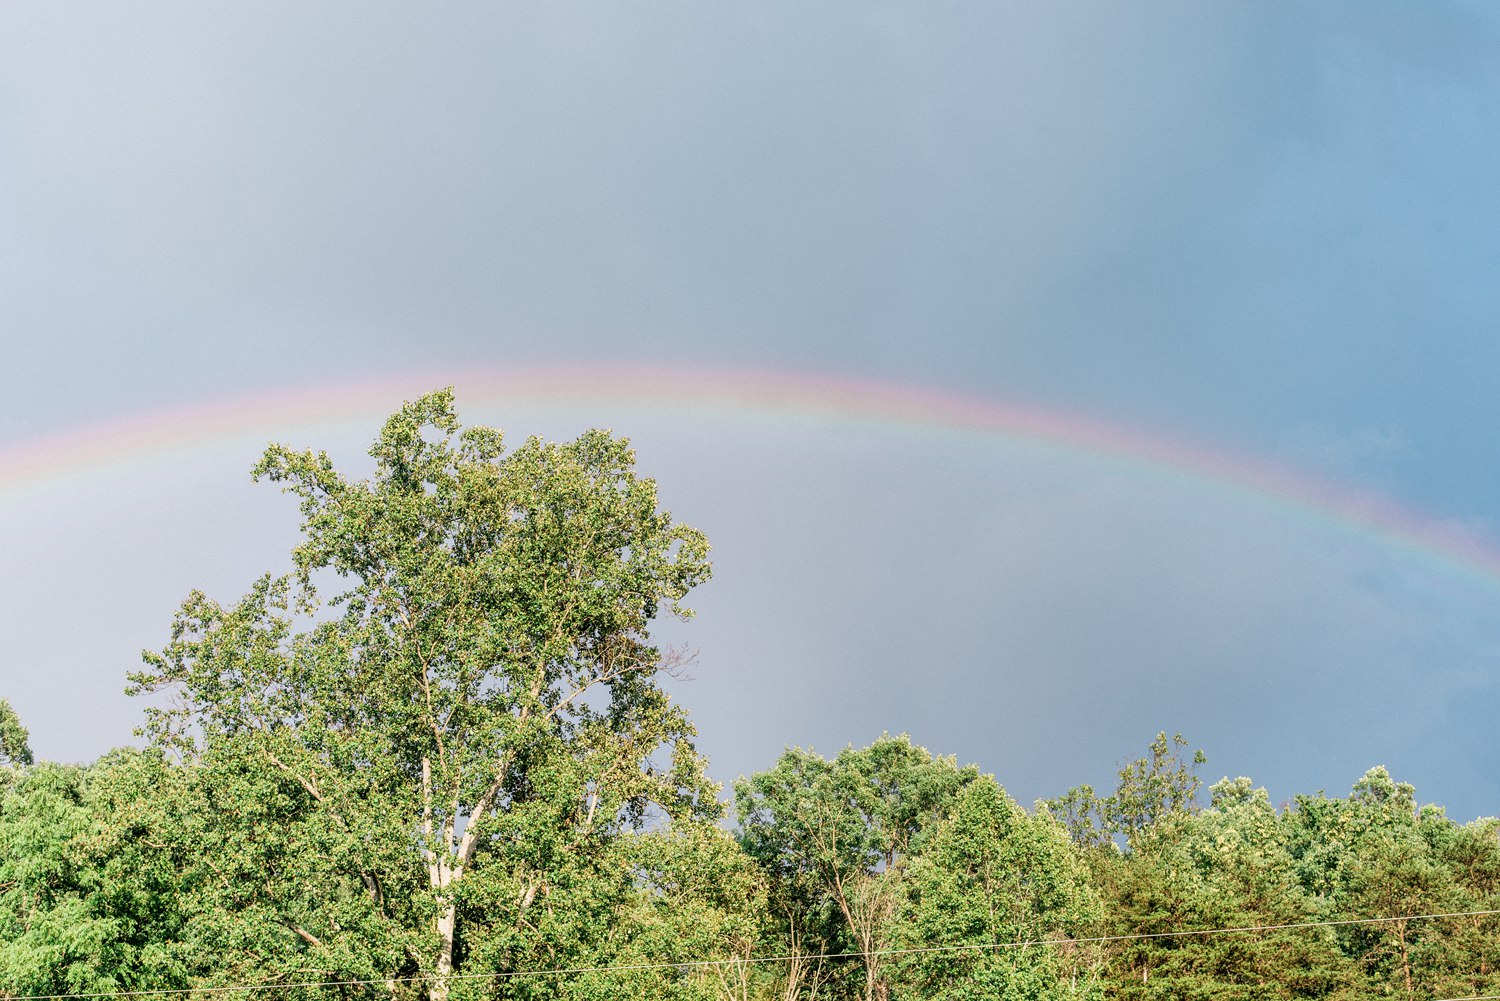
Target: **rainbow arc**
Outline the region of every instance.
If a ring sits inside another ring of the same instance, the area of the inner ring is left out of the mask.
[[[624,406],[671,414],[764,415],[810,421],[841,421],[876,427],[919,429],[1029,444],[1089,461],[1124,463],[1153,475],[1200,481],[1369,534],[1396,548],[1416,551],[1479,573],[1500,588],[1500,548],[1471,530],[1430,517],[1375,494],[1342,488],[1281,466],[1068,413],[1012,405],[971,394],[898,382],[786,371],[653,366],[532,366],[465,371],[458,374],[425,373],[292,389],[142,413],[133,417],[74,429],[0,448],[0,497],[59,487],[72,479],[249,437],[269,440],[351,422],[380,420],[400,403],[436,386],[455,384],[461,416],[477,409],[542,405],[586,408],[591,414]]]

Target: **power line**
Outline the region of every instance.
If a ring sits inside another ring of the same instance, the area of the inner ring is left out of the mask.
[[[637,972],[667,969],[683,970],[800,961],[833,961],[879,957],[996,950],[1047,945],[1073,945],[1260,932],[1500,915],[1500,909],[1239,926],[1063,939],[1037,939],[817,954],[795,954],[727,959],[586,966],[447,975],[444,979],[435,974],[336,981],[313,981],[37,995],[12,995],[12,1001],[81,1001],[87,999],[182,995],[326,987],[367,986],[420,983],[443,979],[450,981],[572,975],[605,972]],[[1440,1000],[1436,1001],[1500,1001],[1500,994]]]

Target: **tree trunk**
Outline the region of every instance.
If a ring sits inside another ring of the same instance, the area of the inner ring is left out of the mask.
[[[448,978],[453,971],[454,934],[456,926],[456,903],[450,902],[436,919],[435,925],[439,938],[440,946],[438,956],[429,990],[429,1001],[447,1001],[449,991]]]

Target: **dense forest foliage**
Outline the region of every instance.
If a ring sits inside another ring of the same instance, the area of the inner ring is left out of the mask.
[[[168,640],[130,680],[149,700],[146,747],[118,750],[85,767],[33,761],[22,720],[0,699],[0,998],[159,990],[280,998],[499,999],[1064,999],[1464,998],[1500,994],[1500,820],[1456,823],[1377,766],[1343,798],[1312,794],[1278,806],[1244,777],[1200,787],[1202,756],[1163,732],[1102,793],[1084,785],[1025,809],[993,777],[890,735],[829,758],[797,747],[726,794],[707,779],[690,720],[659,685],[676,660],[647,630],[709,575],[707,540],[663,511],[625,442],[598,431],[561,445],[532,439],[509,451],[496,430],[459,427],[448,392],[407,404],[381,430],[370,480],[345,478],[324,454],[271,447],[255,470],[300,498],[305,530],[288,575],[264,577],[232,605],[195,592],[178,611]]]

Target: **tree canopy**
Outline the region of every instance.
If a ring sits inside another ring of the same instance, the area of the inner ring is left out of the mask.
[[[245,971],[272,956],[289,977],[429,974],[434,1001],[447,997],[450,975],[481,963],[496,972],[549,955],[560,943],[592,934],[591,900],[572,900],[577,886],[609,879],[624,832],[644,830],[653,809],[673,819],[715,819],[720,811],[692,745],[693,727],[656,681],[672,660],[650,640],[649,624],[660,612],[689,615],[680,600],[710,573],[706,538],[660,511],[654,481],[636,476],[628,442],[595,430],[566,445],[530,439],[508,453],[498,430],[459,427],[450,392],[437,392],[405,406],[387,421],[372,449],[374,477],[356,482],[340,474],[326,454],[272,446],[254,471],[299,497],[304,522],[290,574],[263,577],[233,605],[194,592],[176,615],[170,643],[131,678],[137,691],[173,690],[173,708],[149,710],[157,747],[187,754],[200,768],[201,795],[240,823],[214,832],[217,873],[202,875],[225,896],[224,940]],[[467,929],[505,928],[503,950]]]

